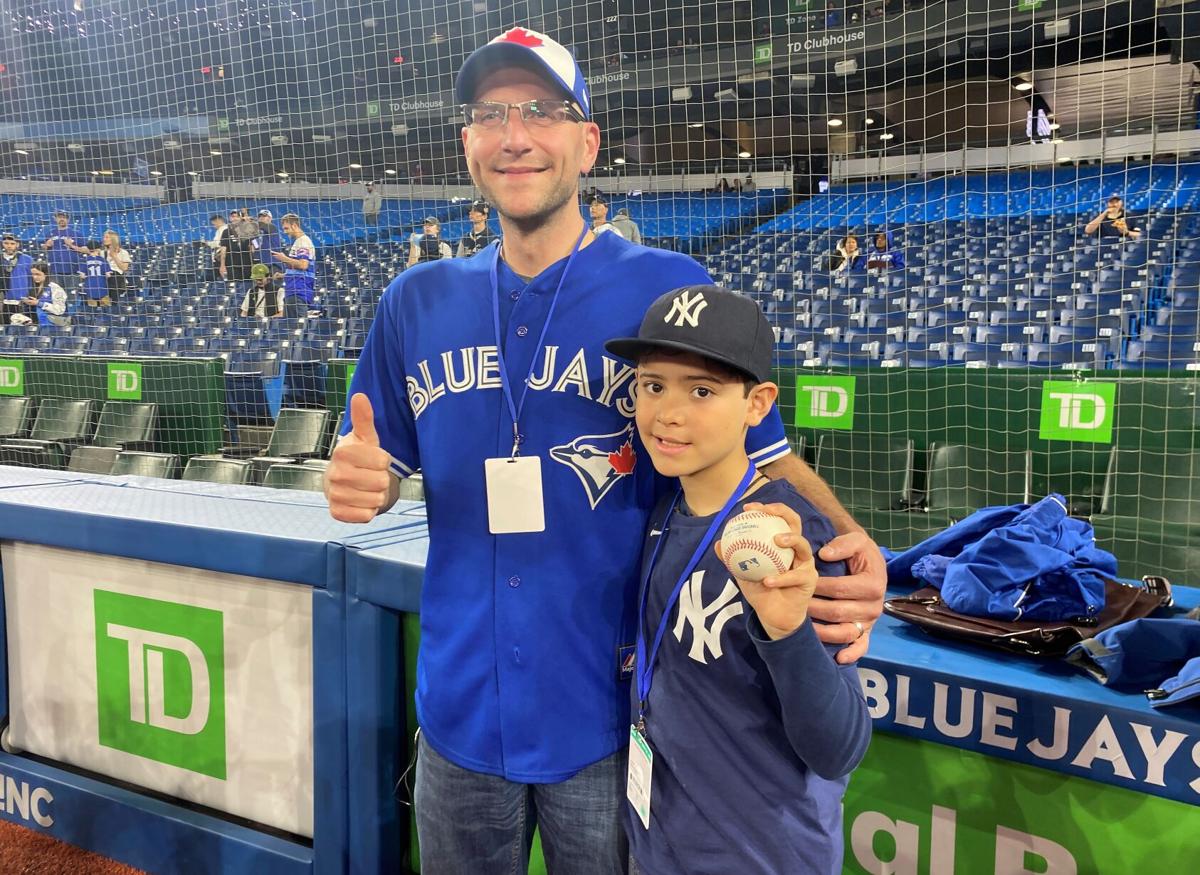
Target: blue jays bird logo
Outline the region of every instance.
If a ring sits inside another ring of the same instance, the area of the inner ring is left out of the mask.
[[[578,437],[569,443],[551,448],[550,453],[551,458],[573,470],[585,488],[592,510],[621,478],[632,473],[636,463],[636,454],[633,449],[633,424],[629,423],[622,431],[604,435],[586,435]]]

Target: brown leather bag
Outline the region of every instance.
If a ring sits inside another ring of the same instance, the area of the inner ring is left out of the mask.
[[[1106,580],[1104,610],[1091,621],[1007,621],[996,618],[970,616],[953,611],[945,605],[938,590],[932,587],[919,589],[909,596],[889,599],[884,602],[884,611],[891,616],[912,623],[933,634],[1031,656],[1060,657],[1072,646],[1111,626],[1147,616],[1160,608],[1172,606],[1170,583],[1164,577],[1146,576],[1140,586]]]

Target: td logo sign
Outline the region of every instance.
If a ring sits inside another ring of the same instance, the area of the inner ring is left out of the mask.
[[[219,611],[99,590],[94,591],[99,744],[222,780],[226,778],[223,615]]]
[[[1115,409],[1115,383],[1084,383],[1064,381],[1045,381],[1043,386],[1039,436],[1043,439],[1111,443]]]
[[[135,362],[108,362],[107,366],[108,386],[108,398],[115,400],[142,400],[142,364]]]
[[[19,359],[0,359],[0,395],[24,395],[24,361]]]
[[[849,430],[853,428],[855,384],[855,376],[810,376],[800,375],[797,379],[795,425],[803,427]]]

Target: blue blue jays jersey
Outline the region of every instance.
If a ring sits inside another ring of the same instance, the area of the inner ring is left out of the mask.
[[[497,350],[490,273],[495,246],[467,259],[445,259],[415,266],[393,281],[384,294],[349,390],[370,396],[381,442],[400,476],[422,470],[431,540],[422,595],[417,701],[419,721],[430,745],[464,768],[530,783],[557,782],[622,748],[628,737],[628,689],[619,676],[620,647],[634,643],[634,599],[642,538],[649,513],[663,487],[636,436],[633,418],[634,368],[604,352],[604,341],[635,334],[647,308],[665,290],[712,280],[692,258],[637,246],[609,233],[580,250],[563,285],[543,344],[537,345],[566,258],[526,284],[501,261],[498,270],[503,340]],[[502,393],[498,361],[502,354],[515,396],[533,365],[521,420],[522,456],[540,456],[547,526],[542,533],[489,535],[483,460],[511,455],[513,423]],[[751,432],[747,445],[760,465],[789,452],[778,414]]]

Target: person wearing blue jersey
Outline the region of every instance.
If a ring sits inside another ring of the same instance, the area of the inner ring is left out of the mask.
[[[110,302],[108,290],[108,280],[111,268],[100,241],[90,240],[82,247],[83,263],[80,273],[85,304],[90,307],[107,306]]]
[[[259,234],[253,244],[254,257],[256,262],[272,267],[270,252],[283,250],[282,238],[278,229],[273,222],[273,215],[270,210],[264,208],[257,213],[257,222]]]
[[[71,227],[69,214],[64,210],[57,210],[54,215],[54,222],[41,246],[46,252],[52,275],[61,279],[65,288],[73,289],[79,286],[79,257],[72,248],[78,235],[75,228]]]
[[[746,455],[746,434],[768,414],[779,390],[771,380],[773,330],[754,300],[714,286],[691,286],[666,293],[648,310],[637,336],[609,341],[606,350],[637,365],[635,419],[640,440],[657,472],[673,481],[650,518],[643,553],[631,715],[626,821],[633,871],[651,875],[780,875],[786,873],[836,874],[842,869],[842,798],[850,773],[862,759],[870,740],[871,721],[854,666],[836,662],[836,651],[821,643],[808,613],[819,575],[843,576],[843,562],[828,563],[813,555],[835,536],[831,523],[785,480],[769,479]],[[757,557],[727,568],[721,558],[728,520],[744,511],[780,517],[790,530],[775,537],[775,546],[793,550],[789,570],[803,578],[796,586],[778,588],[772,578],[742,579],[733,571],[752,567]],[[672,318],[689,305],[695,321]]]
[[[25,303],[35,308],[39,324],[66,327],[71,325],[71,319],[67,312],[67,294],[63,287],[50,279],[51,273],[50,264],[43,262],[33,263],[31,270],[32,285]]]
[[[666,484],[647,463],[633,424],[634,369],[604,351],[604,340],[634,332],[650,304],[669,288],[712,281],[698,263],[683,254],[635,246],[616,234],[593,235],[580,213],[579,180],[595,163],[600,141],[584,77],[567,49],[543,35],[517,26],[469,56],[457,76],[456,95],[464,104],[463,148],[472,180],[500,216],[502,244],[474,258],[437,260],[409,267],[386,289],[351,383],[348,415],[326,474],[325,493],[335,519],[366,522],[397,500],[400,477],[423,471],[431,543],[421,598],[421,640],[416,697],[419,734],[415,802],[422,871],[428,875],[520,871],[536,823],[551,873],[623,873],[627,858],[622,820],[629,719],[627,682],[632,673],[638,559],[645,524]],[[839,597],[814,602],[810,611],[826,641],[851,644],[838,657],[853,662],[867,647],[866,631],[882,610],[883,562],[877,547],[858,529],[825,547],[829,561],[850,557],[854,575],[822,584]],[[847,533],[855,526],[823,484],[791,454],[777,410],[746,435],[747,453],[773,477],[795,477],[820,506],[836,506]],[[672,317],[690,322],[699,305],[691,303]],[[783,585],[801,582],[785,573]]]
[[[289,319],[305,317],[314,300],[316,256],[314,244],[308,235],[304,233],[299,217],[292,212],[281,217],[282,231],[293,241],[287,253],[279,251],[270,251],[271,258],[285,266],[283,316]]]

